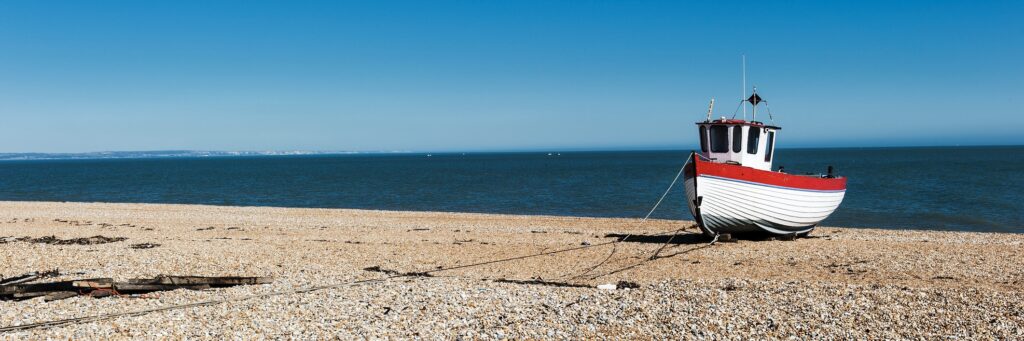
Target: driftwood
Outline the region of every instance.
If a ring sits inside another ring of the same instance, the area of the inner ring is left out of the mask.
[[[39,279],[49,277],[54,277],[60,275],[59,270],[55,269],[50,271],[37,272],[33,272],[13,277],[8,278],[0,279],[0,285],[11,285],[30,282]]]
[[[152,279],[134,279],[127,282],[133,284],[151,284],[174,285],[208,285],[212,287],[222,287],[240,285],[245,285],[268,284],[272,282],[272,279],[268,277],[211,277],[189,276],[159,276]]]
[[[150,284],[141,284],[119,283],[115,286],[118,292],[129,292],[133,293],[161,291],[180,289],[201,290],[212,288],[209,284],[194,285],[172,285]]]
[[[117,282],[110,278],[98,278],[39,283],[31,283],[32,281],[49,276],[55,276],[56,272],[47,272],[42,275],[35,273],[5,279],[0,286],[0,300],[19,300],[44,297],[45,302],[79,296],[103,297],[126,294],[142,294],[159,291],[164,291],[180,289],[201,290],[217,287],[226,287],[240,285],[270,284],[273,278],[265,277],[241,277],[159,276],[154,278],[136,279],[131,279],[126,282]]]
[[[52,292],[44,296],[44,301],[50,301],[59,300],[72,297],[79,295],[79,293],[74,291],[62,291],[58,292]]]
[[[72,286],[77,288],[88,289],[107,289],[112,288],[114,283],[113,279],[107,278],[100,278],[96,279],[90,279],[78,280],[72,281]]]

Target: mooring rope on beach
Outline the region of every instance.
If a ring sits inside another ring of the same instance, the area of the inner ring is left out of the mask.
[[[443,268],[420,272],[400,273],[381,278],[357,280],[332,285],[318,286],[253,295],[197,302],[128,312],[102,314],[90,316],[32,323],[12,326],[0,327],[0,333],[14,332],[35,329],[44,329],[69,325],[102,321],[123,317],[131,317],[160,312],[229,303],[241,302],[254,299],[293,294],[300,294],[312,292],[381,282],[392,279],[403,278],[429,277],[434,273],[481,266],[574,251],[622,242],[622,239],[601,243],[593,244],[500,259]]]
[[[379,282],[397,278],[410,277],[427,277],[435,273],[524,259],[574,251],[588,248],[606,245],[618,242],[617,240],[603,243],[586,245],[563,249],[507,258],[442,268],[421,272],[400,273],[381,278],[357,280],[333,285],[317,286],[261,294],[175,305],[129,312],[103,314],[83,317],[48,321],[11,326],[0,327],[0,333],[57,327],[68,325],[94,322],[123,317],[139,316],[151,313],[212,305],[245,301],[253,299],[292,294],[299,294]]]
[[[656,250],[652,254],[648,259],[648,260],[652,260],[656,259],[663,249],[667,247],[674,239],[676,237],[680,234],[678,233],[681,232],[688,228],[684,227],[677,230],[673,233],[674,234]]]
[[[643,224],[647,222],[651,215],[658,209],[660,205],[670,192],[684,172],[687,164],[691,161],[693,154],[691,153],[662,195],[639,223],[634,226],[633,230],[640,228]],[[617,240],[613,245],[612,251],[602,261],[569,279],[576,279],[584,276],[592,272],[599,267],[605,264],[616,254],[618,247],[618,243],[624,242],[634,235],[630,232],[623,237]]]
[[[317,286],[216,300],[212,300],[127,312],[102,314],[83,317],[39,322],[12,326],[0,327],[0,333],[50,328],[76,324],[95,322],[124,317],[132,317],[159,312],[245,301],[254,299],[293,294],[299,294],[380,282],[392,279],[410,277],[408,278],[429,277],[435,273],[481,266],[580,250],[607,245],[613,245],[613,250],[603,261],[573,278],[578,278],[583,275],[591,272],[605,263],[615,254],[618,244],[624,242],[635,234],[629,232],[624,237],[611,241],[525,255],[441,268],[420,272],[399,273],[380,278],[359,280],[323,286]],[[685,162],[669,186],[652,208],[634,228],[638,228],[644,224],[657,209],[677,182],[685,168]],[[653,260],[672,240],[683,228],[675,232],[647,261]],[[645,262],[641,262],[626,268],[633,268]]]
[[[299,294],[380,282],[392,279],[407,277],[413,278],[418,277],[427,277],[435,273],[524,259],[568,252],[620,242],[616,240],[602,243],[586,245],[563,249],[481,262],[442,268],[421,272],[400,273],[381,278],[357,280],[333,285],[317,286],[261,294],[175,305],[129,312],[103,314],[83,317],[48,321],[11,326],[0,327],[0,333],[57,327],[68,325],[95,322],[117,318],[139,316],[151,313],[228,303],[240,302],[253,299],[292,294]]]
[[[4,327],[0,327],[0,333],[57,327],[69,325],[102,321],[122,317],[130,317],[139,316],[151,313],[228,303],[244,301],[259,298],[264,298],[281,295],[307,293],[309,292],[351,286],[382,281],[396,277],[411,276],[407,274],[402,274],[376,279],[366,279],[325,286],[311,287],[293,290],[267,293],[263,294],[237,297],[225,299],[204,301],[128,312],[102,314],[90,316],[40,322]]]
[[[358,280],[330,285],[310,287],[216,300],[212,300],[127,312],[102,314],[90,316],[32,323],[12,326],[0,327],[0,333],[50,328],[76,324],[95,322],[124,317],[131,317],[160,312],[244,301],[255,299],[292,294],[300,294],[318,291],[382,282],[387,280],[399,278],[407,278],[428,277],[435,273],[481,266],[524,259],[580,250],[623,242],[619,239],[612,241],[574,247],[519,256],[448,267],[421,272],[399,273],[380,278]]]

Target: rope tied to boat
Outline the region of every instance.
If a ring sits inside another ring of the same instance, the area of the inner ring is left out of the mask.
[[[424,277],[434,273],[523,259],[573,251],[615,243],[616,241],[580,246],[569,248],[501,259],[436,269],[420,272],[399,273],[380,278],[357,280],[329,285],[307,287],[246,296],[241,296],[215,300],[210,300],[155,308],[136,311],[103,314],[74,318],[63,319],[0,327],[0,333],[35,329],[56,327],[74,324],[94,322],[123,317],[139,316],[151,313],[173,310],[245,301],[254,299],[293,294],[299,294],[379,282],[397,278],[410,277]]]
[[[684,227],[675,231],[671,237],[667,240],[654,252],[652,254],[647,260],[655,260],[662,251],[664,249],[673,241],[673,239],[679,235],[679,233],[687,229],[688,227]],[[697,227],[697,225],[691,225],[690,227]]]
[[[681,167],[669,185],[651,209],[647,213],[642,220],[633,227],[634,230],[642,226],[659,207],[675,185],[684,172],[686,165],[693,159],[693,153],[691,153]],[[614,256],[617,251],[619,243],[624,242],[634,235],[631,231],[623,237],[615,241],[613,248],[607,257],[597,264],[578,274],[568,279],[576,279],[588,274],[609,261]],[[670,240],[675,237],[673,236]]]
[[[0,327],[0,333],[64,326],[73,324],[95,322],[122,317],[140,316],[151,313],[245,301],[254,299],[293,294],[299,294],[379,282],[397,278],[410,277],[426,277],[434,273],[474,267],[555,254],[580,250],[612,244],[614,250],[602,263],[595,266],[575,278],[592,271],[611,258],[617,248],[617,244],[624,242],[634,234],[630,233],[624,237],[617,240],[519,256],[441,268],[420,272],[397,273],[382,278],[357,280],[329,285],[315,286],[244,296],[174,305],[128,312],[112,313],[73,318],[46,321],[10,326]],[[685,170],[685,162],[666,190],[652,208],[634,228],[638,228],[644,224],[665,199]],[[660,253],[683,228],[679,230],[651,256],[651,261]],[[644,263],[642,262],[623,269],[633,268]],[[692,152],[687,162],[693,157]],[[700,248],[712,245],[708,244]]]

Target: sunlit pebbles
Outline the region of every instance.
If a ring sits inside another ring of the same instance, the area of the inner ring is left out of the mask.
[[[122,237],[128,240],[94,245],[54,245],[13,241],[0,245],[0,277],[56,268],[67,274],[60,278],[112,277],[122,279],[163,274],[273,276],[275,283],[201,291],[176,290],[151,299],[77,297],[49,303],[38,299],[0,302],[0,327],[262,294],[386,276],[361,269],[374,266],[402,272],[421,271],[580,246],[585,241],[595,244],[613,240],[608,234],[662,235],[619,244],[609,261],[588,272],[584,270],[598,264],[613,251],[607,246],[438,273],[433,277],[398,278],[370,284],[262,298],[60,327],[0,334],[3,339],[44,338],[136,339],[167,338],[229,339],[266,338],[443,338],[515,339],[612,337],[617,338],[911,338],[1022,339],[1024,264],[1020,250],[1024,235],[1006,234],[823,228],[798,241],[740,241],[709,246],[690,229],[662,251],[662,259],[644,261],[676,230],[692,222],[654,220],[636,229],[637,220],[415,212],[162,205],[1,202],[0,207],[0,237]],[[588,286],[564,287],[495,282],[500,279],[537,280]],[[606,291],[593,287],[622,280],[639,283],[638,289]],[[161,244],[152,249],[132,249],[131,244]]]

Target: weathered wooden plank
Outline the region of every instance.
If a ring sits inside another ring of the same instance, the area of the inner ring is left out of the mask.
[[[36,271],[13,277],[0,279],[0,285],[11,285],[20,284],[33,281],[39,279],[49,277],[53,277],[59,275],[59,270],[53,270],[40,272]]]
[[[22,283],[29,282],[38,278],[39,278],[38,273],[30,273],[28,274],[22,275],[1,280],[0,281],[0,285],[14,285]]]
[[[45,295],[44,300],[46,302],[60,300],[72,297],[78,296],[79,294],[78,292],[70,291],[63,291],[59,292],[52,292]]]
[[[102,289],[111,288],[114,282],[112,278],[97,278],[93,279],[85,279],[72,281],[72,286],[77,288],[81,288]]]
[[[99,289],[101,290],[95,290],[88,293],[86,294],[89,296],[97,298],[111,296],[115,295],[115,292],[111,290],[103,289]]]
[[[121,293],[130,292],[145,292],[160,291],[180,289],[200,290],[209,289],[211,286],[207,284],[189,285],[174,285],[152,284],[144,284],[122,283],[118,282],[113,285],[114,289]]]
[[[214,287],[223,286],[246,285],[267,284],[272,283],[273,279],[268,277],[213,277],[191,276],[160,276],[149,282],[144,281],[136,284],[152,284],[175,285],[195,285],[206,284]]]
[[[11,297],[22,299],[38,297],[45,296],[52,292],[47,292],[39,291],[37,292],[24,292],[14,293]]]
[[[0,286],[0,295],[12,295],[18,293],[41,292],[68,291],[74,291],[78,289],[73,286],[71,281],[63,281],[61,282],[39,283],[14,285]]]
[[[182,289],[201,290],[213,287],[225,287],[229,286],[263,284],[271,283],[273,279],[269,277],[214,277],[192,276],[161,276],[150,279],[136,279],[125,282],[115,282],[110,278],[104,278],[82,279],[71,281],[9,285],[0,286],[0,296],[21,299],[44,296],[52,296],[52,300],[62,299],[71,293],[87,295],[95,297],[103,297],[122,292],[129,293],[136,293]]]

